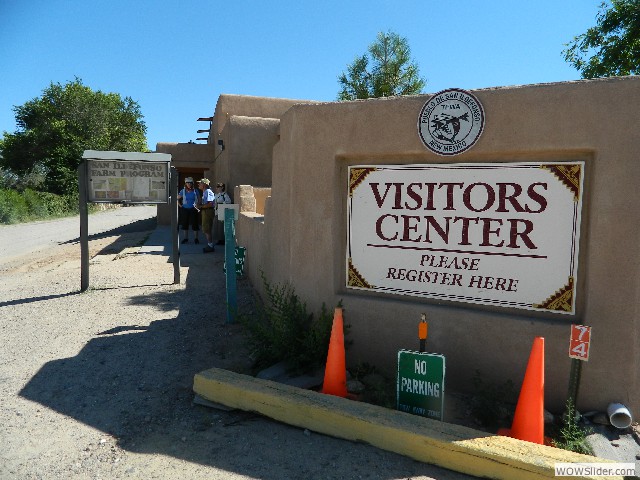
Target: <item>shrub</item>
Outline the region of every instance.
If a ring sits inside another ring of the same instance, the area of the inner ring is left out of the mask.
[[[12,188],[10,189],[0,189],[0,224],[9,224],[53,217],[59,217],[75,215],[79,214],[78,196],[78,192],[72,192],[63,196],[47,192],[34,190],[30,188],[26,188],[22,191]],[[92,212],[98,210],[96,204],[89,204],[89,211]]]
[[[514,386],[512,380],[507,380],[503,385],[494,385],[486,383],[483,379],[480,371],[476,369],[473,380],[474,390],[470,405],[471,414],[482,426],[488,429],[495,429],[498,427],[508,426],[513,416],[514,410],[513,405],[509,402],[514,398],[515,394]]]
[[[49,213],[47,203],[43,198],[44,194],[30,189],[26,189],[22,192],[22,196],[26,204],[30,218],[35,218],[35,219],[48,217]]]
[[[552,441],[553,446],[559,448],[588,455],[593,455],[592,449],[588,444],[586,440],[587,435],[591,433],[591,430],[578,424],[579,416],[571,399],[568,399],[566,403],[566,411],[563,417],[562,425]]]
[[[264,368],[282,361],[287,363],[291,372],[298,374],[310,371],[323,365],[326,360],[333,321],[333,312],[327,310],[324,303],[317,318],[307,311],[306,303],[297,296],[293,288],[287,284],[271,286],[261,272],[267,302],[258,302],[255,315],[239,315],[239,321],[247,330],[256,368]]]
[[[0,191],[0,223],[5,224],[11,224],[24,221],[28,218],[28,206],[23,196],[15,190],[5,189]]]

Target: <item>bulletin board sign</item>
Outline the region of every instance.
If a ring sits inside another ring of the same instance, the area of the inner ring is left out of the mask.
[[[90,203],[140,203],[144,204],[169,203],[169,180],[171,155],[170,154],[127,152],[85,151],[83,157],[87,164],[87,198]]]
[[[397,165],[353,165],[348,168],[346,287],[350,289],[423,297],[442,300],[575,315],[580,228],[583,192],[584,162],[545,162],[537,163],[431,164]]]

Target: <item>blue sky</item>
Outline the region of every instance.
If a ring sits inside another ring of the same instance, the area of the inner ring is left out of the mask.
[[[186,142],[200,136],[196,131],[209,125],[196,118],[212,116],[218,96],[222,93],[327,101],[334,101],[339,88],[337,78],[356,57],[364,53],[380,31],[392,31],[408,39],[413,59],[427,83],[425,94],[448,88],[468,89],[562,81],[579,79],[579,73],[565,62],[562,55],[563,45],[595,24],[600,0],[481,0],[329,1],[279,0],[275,1],[141,0],[0,0],[0,132],[16,130],[12,107],[39,96],[51,82],[64,84],[77,76],[90,88],[132,97],[140,105],[145,118],[149,148],[153,151],[157,142]]]

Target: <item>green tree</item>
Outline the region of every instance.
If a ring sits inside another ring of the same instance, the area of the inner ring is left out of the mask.
[[[14,107],[15,116],[18,129],[12,134],[5,132],[0,143],[0,168],[7,169],[23,177],[38,172],[44,172],[46,180],[42,188],[53,193],[62,194],[77,190],[77,169],[84,150],[147,151],[146,138],[146,127],[138,104],[129,97],[122,98],[119,94],[93,91],[78,78],[64,85],[51,83],[41,96],[28,101],[24,105]]]
[[[591,78],[637,74],[640,69],[640,0],[611,0],[610,7],[604,1],[600,6],[600,10],[597,16],[597,26],[589,28],[586,32],[574,38],[563,52],[565,60],[578,70],[583,78]]]
[[[356,58],[338,78],[341,89],[337,97],[339,101],[379,97],[420,94],[427,82],[419,76],[419,68],[410,58],[410,48],[406,39],[393,32],[379,32],[375,42],[368,47],[368,53]]]

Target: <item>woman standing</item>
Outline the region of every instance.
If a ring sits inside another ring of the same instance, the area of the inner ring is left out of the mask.
[[[181,223],[184,233],[184,237],[181,243],[188,243],[189,239],[189,227],[190,225],[194,233],[195,238],[194,243],[199,244],[198,232],[199,230],[198,208],[200,204],[200,200],[198,192],[194,187],[194,182],[192,177],[187,177],[185,180],[185,185],[178,195],[178,202],[179,206],[182,210],[180,211]]]

